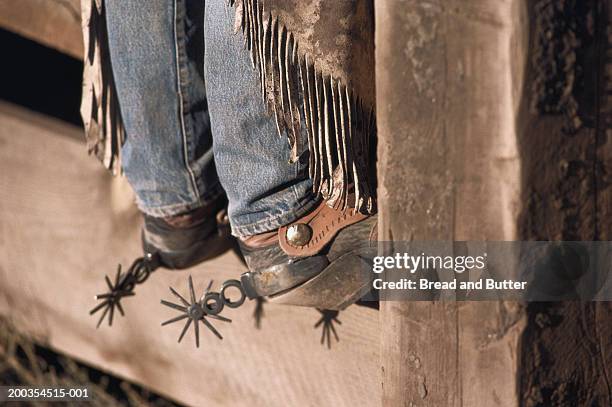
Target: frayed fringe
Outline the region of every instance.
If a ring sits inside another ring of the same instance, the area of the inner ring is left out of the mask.
[[[82,24],[85,48],[81,114],[84,124],[89,154],[95,155],[104,165],[108,169],[117,174],[121,172],[120,155],[121,147],[124,141],[124,130],[114,84],[109,54],[106,22],[104,16],[104,0],[81,0]]]
[[[269,112],[274,115],[279,135],[286,134],[291,148],[291,162],[295,162],[304,142],[308,143],[309,157],[309,174],[313,182],[314,192],[327,200],[330,206],[344,208],[352,205],[356,210],[372,212],[374,208],[369,171],[369,152],[370,138],[375,134],[376,128],[374,108],[366,107],[354,91],[340,81],[318,68],[316,62],[299,51],[299,45],[293,33],[268,10],[264,11],[264,0],[228,0],[228,5],[235,7],[236,15],[235,29],[243,32],[245,48],[249,51],[253,68],[258,70],[261,82],[261,96]],[[300,128],[303,119],[308,139],[304,141]]]
[[[227,0],[236,10],[236,30],[243,32],[245,47],[250,53],[253,67],[258,70],[261,82],[261,96],[269,112],[274,115],[278,133],[287,135],[291,150],[290,161],[295,162],[306,143],[309,151],[309,174],[313,182],[313,191],[327,200],[330,206],[344,208],[352,205],[356,210],[374,212],[374,199],[369,172],[370,162],[369,149],[371,138],[376,132],[375,112],[348,86],[324,71],[307,54],[299,52],[299,45],[293,33],[269,11],[264,11],[264,0]],[[106,168],[117,174],[121,172],[120,154],[125,135],[111,68],[103,0],[82,0],[81,5],[85,48],[83,90],[81,108],[89,152],[102,161]],[[306,140],[302,134],[302,122],[306,131]]]

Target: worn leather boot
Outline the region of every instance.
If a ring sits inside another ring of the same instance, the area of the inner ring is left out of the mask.
[[[144,214],[144,224],[142,232],[143,252],[153,254],[157,253],[162,266],[172,269],[183,269],[220,255],[231,247],[232,241],[227,213],[227,200],[223,197],[210,204],[184,214],[163,218],[155,218]]]
[[[342,310],[370,291],[372,274],[371,261],[377,250],[376,215],[364,215],[352,209],[338,210],[321,203],[314,211],[298,220],[275,231],[240,239],[240,246],[249,270],[241,276],[242,285],[249,298],[267,297],[272,302],[334,310]]]
[[[109,326],[112,325],[116,308],[124,316],[124,311],[120,303],[123,298],[135,295],[135,287],[146,282],[151,274],[161,267],[172,269],[181,269],[189,267],[218,255],[231,247],[233,241],[230,235],[229,223],[226,211],[227,201],[224,197],[205,206],[181,215],[163,218],[155,218],[145,215],[142,236],[144,255],[136,259],[126,271],[122,271],[120,264],[114,279],[104,276],[108,291],[95,297],[100,301],[89,313],[92,315],[102,310],[97,326],[99,327],[107,316]]]

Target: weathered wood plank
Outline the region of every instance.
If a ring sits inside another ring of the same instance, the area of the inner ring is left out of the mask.
[[[80,20],[80,0],[0,0],[0,27],[14,32],[79,59],[83,59],[83,47]]]
[[[442,118],[445,108],[443,98],[445,83],[439,79],[443,77],[444,60],[443,35],[438,24],[439,6],[435,3],[429,13],[415,1],[406,2],[401,7],[405,12],[401,18],[396,18],[400,9],[396,1],[380,1],[376,3],[377,97],[379,198],[379,235],[385,240],[405,241],[416,240],[452,240],[452,175],[447,169],[448,152],[447,137]],[[454,406],[460,403],[457,358],[457,306],[452,303],[382,301],[381,305],[383,406]],[[424,66],[421,72],[409,64],[412,56],[415,65]],[[411,91],[421,97],[410,97]]]
[[[520,1],[500,2],[495,0],[453,1],[403,1],[401,8],[395,0],[376,1],[377,88],[379,139],[378,155],[379,159],[380,235],[397,241],[515,240],[520,188],[520,175],[514,127],[518,109],[516,95],[520,94],[525,56],[525,37],[522,31]],[[387,406],[513,406],[518,404],[517,348],[525,321],[524,308],[513,303],[385,302],[381,307],[382,334],[383,404]]]
[[[185,291],[187,275],[192,274],[200,290],[211,277],[218,282],[239,275],[244,268],[233,253],[184,272],[157,271],[138,291],[137,296],[125,301],[126,318],[119,318],[113,328],[103,327],[97,331],[88,311],[95,303],[92,296],[103,289],[103,275],[114,271],[118,261],[126,264],[139,254],[139,217],[120,186],[92,159],[88,157],[79,129],[0,103],[0,313],[10,316],[17,326],[35,335],[51,347],[135,381],[190,405],[267,406],[331,406],[378,405],[380,400],[378,311],[353,306],[340,314],[339,341],[330,351],[319,345],[320,331],[312,330],[319,313],[313,310],[267,304],[261,330],[255,330],[252,317],[254,303],[229,313],[232,324],[216,324],[226,339],[220,341],[206,331],[198,351],[190,335],[180,344],[175,343],[181,327],[160,327],[160,322],[173,316],[173,312],[158,304],[161,298],[170,299],[169,285]]]
[[[377,2],[377,75],[381,235],[396,240],[609,240],[612,185],[607,178],[611,171],[610,66],[612,1],[556,2],[552,0],[401,1],[382,0]],[[383,402],[388,406],[421,405],[481,406],[610,405],[612,398],[610,374],[612,341],[611,302],[567,302],[518,304],[513,302],[442,304],[386,303],[381,307],[383,327]]]

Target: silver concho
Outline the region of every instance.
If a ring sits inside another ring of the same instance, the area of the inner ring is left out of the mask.
[[[293,246],[297,247],[306,245],[310,240],[312,236],[312,231],[311,227],[305,224],[301,223],[297,223],[292,225],[287,228],[286,235],[287,241]]]

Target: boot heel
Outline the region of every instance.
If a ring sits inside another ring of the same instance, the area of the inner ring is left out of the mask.
[[[275,295],[269,297],[270,302],[289,305],[301,306],[332,310],[342,310],[369,292],[371,288],[372,275],[372,261],[371,250],[348,253],[338,258],[328,265],[320,274],[301,285],[287,292]]]

